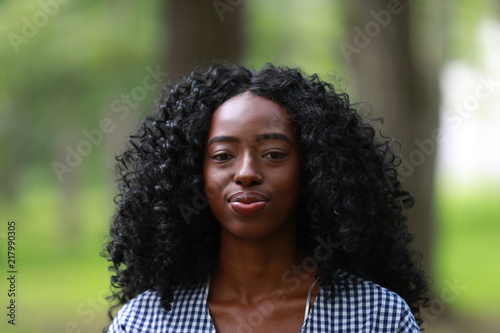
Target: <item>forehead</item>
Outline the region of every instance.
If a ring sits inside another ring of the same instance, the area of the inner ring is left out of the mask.
[[[232,98],[223,103],[213,114],[209,134],[209,136],[232,133],[241,135],[249,132],[256,131],[260,133],[273,132],[285,133],[293,136],[293,125],[286,110],[280,104],[262,97],[253,95],[249,93],[243,93]]]

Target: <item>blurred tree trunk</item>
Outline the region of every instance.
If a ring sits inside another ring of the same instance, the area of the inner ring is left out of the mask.
[[[237,61],[241,59],[244,45],[243,0],[169,0],[167,6],[165,19],[168,36],[166,51],[163,57],[166,70],[174,77],[188,73],[197,67],[209,65],[212,60],[222,60]]]
[[[401,143],[402,163],[400,167],[402,184],[405,189],[413,193],[416,199],[416,205],[407,212],[410,218],[410,227],[415,236],[414,248],[422,252],[424,256],[423,264],[427,274],[432,276],[434,230],[434,191],[433,187],[439,113],[439,91],[438,78],[441,65],[441,38],[439,22],[439,2],[379,0],[349,0],[349,16],[347,24],[350,34],[346,42],[341,45],[342,52],[349,63],[356,82],[360,100],[368,102],[372,109],[373,117],[384,117],[383,133],[396,138]],[[426,45],[430,39],[433,45]]]

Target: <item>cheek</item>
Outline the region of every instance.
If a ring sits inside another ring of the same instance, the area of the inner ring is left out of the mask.
[[[222,195],[225,181],[224,173],[208,168],[204,172],[205,191],[208,198],[213,199],[217,198]]]
[[[293,187],[295,184],[300,182],[301,176],[301,167],[298,159],[294,158],[284,167],[273,170],[273,174],[274,179],[278,180],[282,183],[288,184],[289,187]]]
[[[209,206],[212,213],[216,219],[220,221],[225,219],[224,211],[226,202],[225,203],[224,191],[226,182],[227,184],[226,178],[222,172],[218,172],[213,170],[205,170],[207,171],[204,176],[205,182],[205,190],[208,201]]]
[[[276,179],[280,184],[279,188],[281,189],[280,193],[287,198],[292,201],[296,201],[300,195],[302,191],[302,182],[300,168],[298,165],[292,165],[286,172],[282,172],[276,175]]]

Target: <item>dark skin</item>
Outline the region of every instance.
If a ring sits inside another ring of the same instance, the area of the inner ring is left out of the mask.
[[[301,185],[301,166],[298,139],[287,113],[278,103],[247,93],[243,93],[225,102],[215,111],[211,122],[204,165],[204,177],[210,206],[214,215],[220,223],[220,235],[221,245],[218,265],[213,269],[207,304],[217,332],[298,332],[302,326],[307,295],[317,273],[304,271],[291,273],[293,267],[301,267],[304,257],[297,248],[296,238],[296,208],[303,189]],[[301,282],[293,285],[284,276],[298,276]],[[312,293],[311,305],[319,290],[318,283]]]

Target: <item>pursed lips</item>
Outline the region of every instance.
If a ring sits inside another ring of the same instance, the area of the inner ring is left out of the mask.
[[[233,211],[239,215],[245,216],[257,214],[265,208],[269,202],[269,198],[261,193],[255,192],[238,192],[231,195],[228,200],[229,204]]]
[[[248,204],[250,203],[259,202],[268,202],[269,198],[266,196],[260,193],[256,192],[239,192],[232,194],[229,198],[228,202],[240,202]]]

